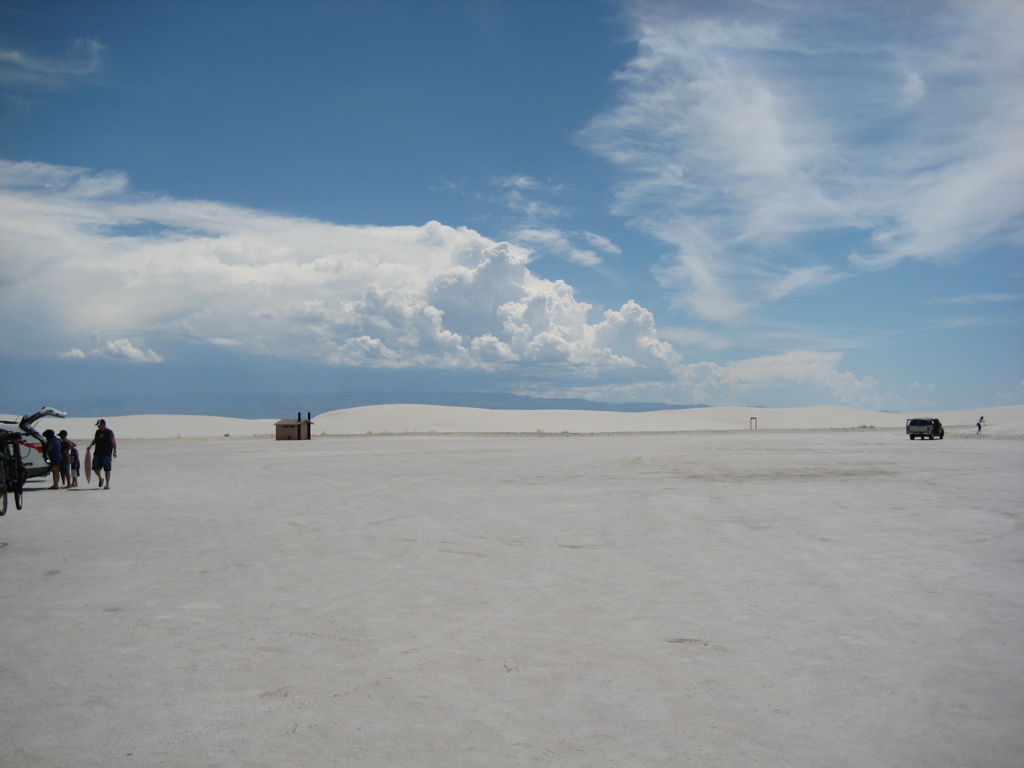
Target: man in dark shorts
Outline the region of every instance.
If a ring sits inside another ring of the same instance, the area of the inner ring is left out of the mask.
[[[106,427],[105,419],[99,419],[96,423],[97,429],[93,440],[89,447],[93,449],[92,458],[92,468],[99,480],[99,488],[110,489],[110,476],[112,469],[112,459],[117,456],[116,440],[113,432]],[[100,476],[102,471],[104,476]]]

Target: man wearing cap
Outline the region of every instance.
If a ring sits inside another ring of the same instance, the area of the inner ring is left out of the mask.
[[[112,468],[112,459],[117,456],[116,440],[113,432],[106,427],[105,419],[99,419],[96,423],[97,430],[89,448],[94,449],[92,455],[92,469],[99,479],[99,487],[109,490],[110,484],[110,476]],[[100,475],[103,470],[104,477]]]

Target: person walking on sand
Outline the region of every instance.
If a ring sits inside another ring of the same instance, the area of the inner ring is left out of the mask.
[[[43,432],[43,437],[45,441],[43,449],[52,477],[52,484],[49,489],[58,489],[60,481],[60,474],[62,463],[62,449],[61,442],[52,429],[48,429]]]
[[[985,417],[981,416],[978,421],[977,424],[977,430],[976,434],[980,434],[984,422],[984,418]]]
[[[61,444],[62,453],[60,469],[60,475],[62,484],[66,488],[72,487],[71,477],[72,479],[72,457],[71,453],[77,444],[67,438],[68,434],[66,430],[61,430],[58,434]]]
[[[96,472],[100,488],[110,489],[110,477],[112,469],[112,459],[117,457],[116,439],[113,432],[106,427],[105,419],[99,419],[96,423],[97,430],[93,439],[89,446],[92,450],[92,470]]]

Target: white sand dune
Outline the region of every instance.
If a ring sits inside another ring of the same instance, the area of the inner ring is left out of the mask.
[[[441,406],[397,404],[362,407],[333,411],[314,416],[313,436],[420,433],[455,434],[489,433],[494,434],[584,434],[751,430],[751,419],[756,419],[757,430],[903,429],[908,416],[939,416],[952,436],[972,434],[979,415],[986,417],[985,437],[1024,438],[1024,406],[1005,406],[984,409],[918,413],[886,413],[834,406],[776,409],[741,407],[718,407],[636,413],[566,410],[497,410]],[[274,435],[274,419],[241,419],[222,417],[171,415],[133,415],[107,418],[118,439],[195,439],[238,438]],[[74,417],[65,420],[45,419],[37,426],[67,429],[72,439],[86,439],[93,433],[96,416]]]
[[[740,407],[719,407],[632,413],[568,410],[509,411],[417,405],[383,405],[332,411],[315,417],[314,434],[419,433],[610,433],[750,430],[754,418],[758,430],[795,430],[875,428],[904,428],[907,417],[926,414],[892,414],[832,406],[779,409]],[[988,409],[986,434],[996,434],[999,430],[1024,432],[1024,405]],[[950,429],[972,427],[984,411],[950,411],[936,414]]]
[[[388,437],[327,437],[285,444],[267,438],[200,440],[269,429],[268,422],[180,417],[110,418],[122,441],[110,490],[50,491],[33,481],[21,509],[0,518],[0,767],[202,768],[478,768],[482,766],[797,768],[884,766],[974,766],[1019,768],[1024,750],[1024,561],[1024,441],[987,439],[1020,424],[1020,409],[987,409],[983,439],[967,439],[978,414],[942,415],[963,439],[910,443],[900,430],[904,417],[836,409],[714,409],[642,415],[500,412],[396,406],[324,414],[317,426],[342,433],[391,432]],[[637,435],[543,437],[398,435],[402,431],[527,432],[637,431]],[[89,437],[92,422],[69,420],[71,433]],[[760,431],[748,431],[749,413],[757,414]]]

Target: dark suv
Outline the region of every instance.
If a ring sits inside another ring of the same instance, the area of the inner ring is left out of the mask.
[[[906,431],[912,441],[917,437],[923,439],[926,437],[930,439],[938,438],[943,440],[944,434],[944,429],[939,419],[935,418],[912,418],[907,420]]]

